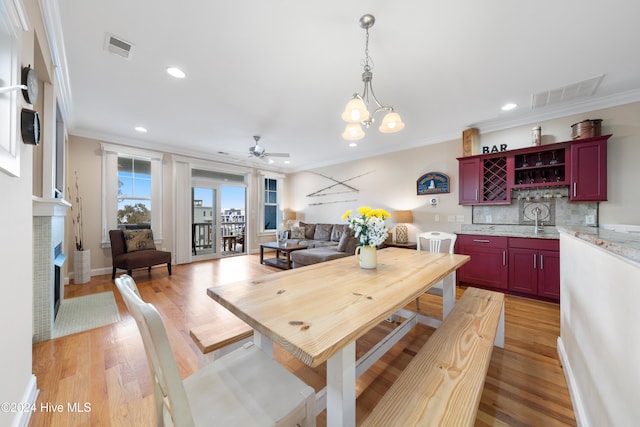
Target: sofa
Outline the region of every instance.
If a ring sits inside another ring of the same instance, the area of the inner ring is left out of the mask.
[[[322,224],[324,223],[312,224],[299,222],[298,226],[295,226],[288,230],[287,243],[293,243],[307,247],[307,249],[292,251],[290,256],[292,262],[293,268],[298,268],[304,266],[354,255],[358,242],[351,234],[348,224]]]

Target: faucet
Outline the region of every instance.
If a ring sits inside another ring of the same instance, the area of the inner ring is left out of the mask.
[[[544,225],[542,221],[538,222],[539,215],[543,212],[541,210],[538,206],[531,211],[534,215],[534,222],[535,220],[534,229],[534,234],[538,234],[538,232],[543,232],[544,230]]]

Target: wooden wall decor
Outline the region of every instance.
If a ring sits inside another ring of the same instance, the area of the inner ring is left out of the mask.
[[[333,182],[333,184],[329,185],[307,195],[306,197],[317,197],[348,193],[358,193],[360,190],[346,183],[373,172],[373,171],[368,172],[340,181],[320,173],[319,172],[307,171],[307,172],[315,174],[327,179]],[[310,206],[356,201],[358,199],[351,199],[349,200],[345,200],[321,202],[312,203]]]
[[[462,156],[469,156],[479,154],[480,147],[479,146],[479,129],[475,128],[471,128],[466,130],[462,132],[463,151]]]

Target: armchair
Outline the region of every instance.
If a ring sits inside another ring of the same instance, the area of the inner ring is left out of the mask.
[[[146,268],[150,271],[152,266],[166,263],[169,275],[171,275],[171,252],[156,250],[153,241],[151,230],[139,231],[127,231],[127,233],[144,233],[150,237],[150,244],[148,239],[144,241],[137,240],[137,244],[128,243],[125,239],[125,231],[119,230],[109,230],[109,235],[111,243],[111,248],[113,268],[112,273],[112,279],[115,279],[116,268],[125,269],[130,277],[133,269]],[[128,236],[143,237],[133,234],[128,234]]]

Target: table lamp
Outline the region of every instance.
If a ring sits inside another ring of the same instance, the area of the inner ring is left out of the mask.
[[[408,230],[405,224],[413,222],[413,216],[411,210],[397,210],[399,211],[394,211],[393,216],[394,221],[397,223],[395,230],[396,234],[396,243],[408,243]]]

